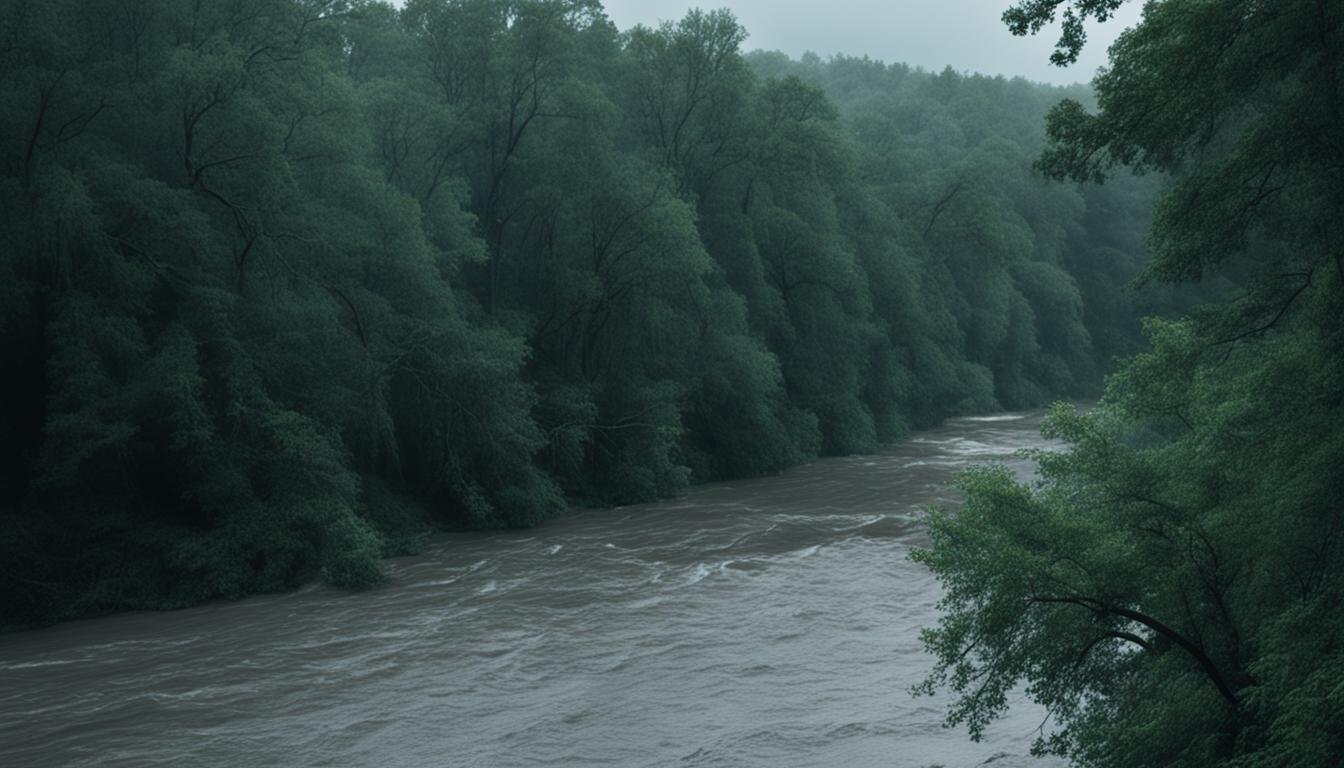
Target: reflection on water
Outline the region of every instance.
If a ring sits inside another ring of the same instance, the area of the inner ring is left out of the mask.
[[[698,487],[677,501],[581,513],[526,532],[445,536],[422,556],[393,561],[390,586],[358,595],[319,588],[168,613],[127,614],[0,637],[0,765],[25,766],[383,766],[975,766],[990,761],[997,768],[1047,765],[1025,755],[1044,713],[1023,701],[978,744],[941,727],[943,699],[911,698],[907,691],[929,667],[917,630],[935,622],[938,585],[905,555],[921,541],[919,510],[951,499],[946,484],[956,470],[982,460],[1008,460],[1024,475],[1032,468],[1011,453],[1040,445],[1038,413],[959,419],[875,456],[825,460],[776,477]]]

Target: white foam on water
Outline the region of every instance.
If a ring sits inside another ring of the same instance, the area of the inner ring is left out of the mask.
[[[1019,421],[1026,418],[1025,414],[1000,414],[996,415],[978,416],[959,418],[958,421],[986,423]]]
[[[13,670],[37,668],[66,665],[79,662],[86,661],[86,659],[68,659],[44,661],[25,662],[10,664],[0,664],[0,670]]]
[[[686,581],[687,585],[691,585],[696,584],[708,577],[713,571],[705,563],[697,563],[692,570]]]
[[[656,595],[650,597],[638,599],[627,604],[631,607],[636,609],[652,607],[665,602],[667,598],[662,595]]]
[[[428,587],[445,586],[454,583],[460,579],[460,577],[450,577],[450,578],[420,582],[409,585],[417,588],[424,587]]]

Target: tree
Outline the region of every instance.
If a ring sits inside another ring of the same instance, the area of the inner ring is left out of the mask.
[[[1099,112],[1067,99],[1052,110],[1040,169],[1053,177],[1100,181],[1121,165],[1170,172],[1175,181],[1156,206],[1150,279],[1176,281],[1222,271],[1238,281],[1235,297],[1177,320],[1150,320],[1145,327],[1151,350],[1133,357],[1110,379],[1102,403],[1088,415],[1057,407],[1045,431],[1071,444],[1066,452],[1039,454],[1040,480],[1024,486],[1000,468],[964,476],[965,508],[930,515],[931,547],[916,554],[947,587],[940,624],[924,636],[938,663],[921,690],[947,685],[959,694],[948,721],[968,724],[974,736],[1006,705],[1008,692],[1021,683],[1051,711],[1055,726],[1036,746],[1091,766],[1204,765],[1267,766],[1329,764],[1344,752],[1344,702],[1335,683],[1344,667],[1344,627],[1336,608],[1344,597],[1344,488],[1339,483],[1344,329],[1341,324],[1344,240],[1330,222],[1344,209],[1339,102],[1344,15],[1329,3],[1149,2],[1140,25],[1123,33],[1111,50],[1111,65],[1095,80]],[[1037,29],[1061,3],[1025,3],[1006,15],[1015,30]],[[1118,4],[1079,2],[1069,12],[1103,17]],[[1060,50],[1075,53],[1082,40],[1067,25]]]

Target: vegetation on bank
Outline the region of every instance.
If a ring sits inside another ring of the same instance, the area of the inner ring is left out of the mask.
[[[1156,201],[1149,279],[1175,282],[1231,276],[1237,291],[1180,319],[1147,321],[1150,349],[1131,358],[1110,378],[1101,405],[1086,415],[1059,407],[1046,430],[1072,444],[1067,452],[1040,455],[1041,481],[1020,485],[1004,470],[986,469],[962,477],[966,508],[931,517],[932,547],[916,556],[934,570],[947,590],[940,625],[924,636],[938,663],[923,689],[950,686],[959,696],[948,717],[977,733],[1006,706],[1008,692],[1021,684],[1052,713],[1036,749],[1068,756],[1078,765],[1273,768],[1340,765],[1344,756],[1344,267],[1344,5],[1310,0],[1172,0],[1146,3],[1143,20],[1110,48],[1111,64],[1095,81],[1098,110],[1067,101],[1050,111],[1049,145],[1038,166],[1053,177],[1095,181],[1128,167],[1169,171],[1175,183]],[[1076,54],[1078,21],[1114,10],[1121,0],[1023,1],[1006,18],[1024,33],[1064,4],[1072,16],[1057,57]]]
[[[401,7],[355,0],[271,0],[0,3],[0,358],[0,622],[11,628],[115,609],[174,606],[289,587],[317,575],[344,587],[377,582],[381,556],[415,549],[431,526],[530,526],[572,501],[630,502],[674,495],[691,481],[766,474],[818,455],[863,451],[954,414],[1023,407],[1096,391],[1111,360],[1142,348],[1136,317],[1171,300],[1140,306],[1125,287],[1142,269],[1153,177],[1100,185],[1050,185],[1031,171],[1050,104],[1090,92],[847,58],[824,60],[739,51],[745,33],[728,12],[694,12],[675,24],[618,32],[595,0],[409,0]]]

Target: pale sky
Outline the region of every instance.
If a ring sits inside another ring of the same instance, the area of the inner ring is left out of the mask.
[[[1089,81],[1097,68],[1106,62],[1105,50],[1122,29],[1137,22],[1142,4],[1136,0],[1123,6],[1119,15],[1104,24],[1088,23],[1088,42],[1077,65],[1062,70],[1049,64],[1049,56],[1058,37],[1058,26],[1033,37],[1012,37],[999,18],[1012,0],[699,0],[603,0],[609,17],[622,30],[640,23],[652,26],[661,20],[678,20],[692,7],[731,9],[750,35],[743,49],[781,50],[796,58],[809,50],[823,56],[839,53],[870,56],[890,63],[903,62],[939,72],[947,64],[957,70],[1009,76],[1020,75],[1030,79],[1062,84]]]

